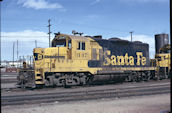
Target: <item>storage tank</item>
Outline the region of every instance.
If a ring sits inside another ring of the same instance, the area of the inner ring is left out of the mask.
[[[160,53],[159,52],[159,49],[163,47],[164,45],[169,44],[169,38],[168,34],[156,34],[155,37],[155,44],[156,54]]]

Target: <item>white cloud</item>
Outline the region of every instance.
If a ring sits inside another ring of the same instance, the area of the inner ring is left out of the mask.
[[[100,2],[100,0],[94,0],[94,1],[90,3],[90,5],[94,5]]]
[[[40,41],[45,42],[46,36],[48,39],[48,37],[47,33],[40,31],[25,30],[24,31],[12,32],[4,32],[0,33],[2,34],[2,41],[8,42],[6,41],[17,41],[15,40],[24,41],[32,41],[36,40]]]
[[[35,47],[35,39],[37,42],[37,47],[41,47],[46,48],[49,46],[49,41],[48,34],[45,32],[39,31],[27,30],[23,30],[25,31],[11,32],[1,32],[1,48],[2,60],[12,60],[13,47],[13,43],[15,43],[15,60],[16,58],[17,43],[16,43],[18,39],[18,44],[19,56],[33,55],[31,54],[33,54],[33,50]],[[51,35],[51,40],[53,39],[54,35]]]
[[[42,9],[62,9],[60,10],[64,9],[62,5],[56,2],[57,3],[48,3],[47,1],[43,0],[18,0],[18,4],[22,4],[24,8],[25,6],[27,8]]]
[[[135,41],[140,41],[144,43],[148,43],[149,45],[149,54],[150,58],[154,58],[155,52],[155,40],[153,36],[143,35],[133,35],[133,36],[132,40]],[[121,39],[123,39],[131,41],[131,36],[127,36],[125,37],[121,37]]]

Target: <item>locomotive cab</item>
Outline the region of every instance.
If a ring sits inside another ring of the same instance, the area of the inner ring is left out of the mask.
[[[61,48],[63,47],[67,49],[67,59],[71,59],[72,44],[71,38],[69,36],[61,34],[57,35],[56,33],[55,37],[52,42],[52,47],[56,47]]]
[[[66,85],[74,85],[85,84],[86,82],[86,78],[85,73],[89,73],[89,72],[93,73],[97,71],[93,69],[89,69],[88,64],[88,60],[92,59],[91,58],[91,50],[89,45],[91,39],[92,38],[79,36],[62,34],[55,34],[55,38],[52,41],[51,47],[47,48],[35,48],[34,51],[34,57],[35,57],[34,61],[35,67],[34,66],[35,76],[35,81],[36,85],[40,84],[47,86],[51,86],[55,85],[60,86],[65,84]]]

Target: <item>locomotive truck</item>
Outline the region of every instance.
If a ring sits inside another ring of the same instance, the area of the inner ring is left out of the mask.
[[[149,59],[149,44],[138,41],[133,42],[117,38],[103,39],[101,35],[95,36],[84,36],[73,34],[75,35],[70,35],[58,33],[55,33],[55,36],[51,43],[51,47],[47,48],[34,48],[33,53],[34,58],[33,63],[34,64],[33,68],[27,68],[24,62],[24,68],[20,69],[18,79],[18,85],[22,87],[27,87],[50,86],[63,86],[82,85],[99,82],[120,81],[146,81],[152,79],[159,79],[168,78],[170,74],[171,70],[170,63],[170,48],[168,34],[159,34],[155,35],[156,54],[154,59]]]

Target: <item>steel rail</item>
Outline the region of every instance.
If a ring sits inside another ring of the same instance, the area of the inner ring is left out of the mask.
[[[117,98],[135,96],[148,95],[159,94],[170,93],[170,84],[158,84],[156,85],[149,86],[135,87],[131,87],[112,89],[94,90],[79,91],[73,92],[65,92],[41,94],[22,95],[4,96],[1,97],[1,105],[14,105],[27,104],[31,104],[53,102],[57,102],[55,101],[62,102],[70,101],[87,100],[95,99],[108,98]]]

